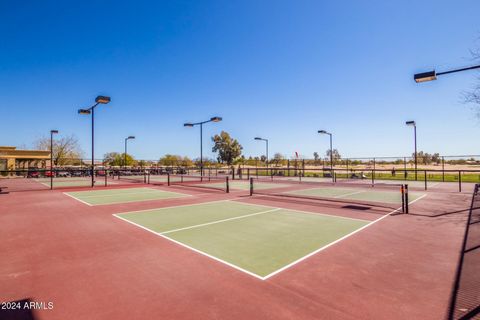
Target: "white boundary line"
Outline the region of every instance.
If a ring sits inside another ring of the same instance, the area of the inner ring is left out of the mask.
[[[165,198],[151,199],[133,200],[118,202],[113,202],[98,204],[91,204],[76,197],[72,195],[67,192],[62,193],[78,201],[88,205],[91,206],[101,206],[106,205],[119,204],[137,202],[154,201],[175,199],[193,196],[191,195],[168,191],[164,191],[160,189],[151,189],[179,195],[181,196]],[[93,190],[89,191],[70,191],[73,192],[87,192],[102,191],[100,190]],[[150,193],[154,193],[152,192],[147,192],[146,194]],[[116,189],[110,189],[113,190],[118,190]],[[108,195],[111,196],[115,196],[113,195]],[[137,194],[141,194],[143,193],[139,193]],[[149,189],[151,188],[146,188]],[[123,194],[118,194],[121,195]]]
[[[120,219],[138,227],[150,232],[156,235],[172,242],[176,244],[191,250],[195,252],[208,257],[214,260],[229,266],[239,271],[241,271],[261,280],[264,280],[263,277],[228,262],[199,250],[189,246],[185,244],[170,238],[160,233],[158,233],[141,225],[135,223],[124,218],[118,216],[117,214],[113,214],[116,218]]]
[[[215,201],[195,204],[187,205],[166,207],[162,208],[127,212],[123,213],[113,214],[116,218],[120,219],[163,238],[181,246],[208,257],[214,260],[229,266],[235,269],[243,272],[263,281],[268,279],[286,270],[320,252],[342,241],[376,223],[382,220],[401,209],[400,207],[377,219],[332,242],[306,255],[263,277],[240,267],[204,252],[168,237],[163,234],[194,227],[200,227],[200,225],[168,231],[163,233],[156,232],[150,229],[121,217],[118,215],[136,212],[149,211],[171,208],[190,206],[212,203],[223,202],[232,202],[255,206],[256,204],[243,203],[243,202],[227,200],[221,200],[219,201]],[[247,215],[250,216],[268,212],[276,211],[281,209],[306,213],[309,212],[284,208],[278,208],[275,211],[275,209],[263,212]],[[408,203],[411,204],[427,196],[426,193],[420,197]],[[204,225],[216,223],[236,219],[234,218],[227,219],[205,224]],[[368,221],[359,219],[342,217],[337,217],[339,218]],[[336,217],[331,215],[323,214],[319,214],[322,215]],[[263,205],[257,205],[264,207],[270,207]],[[235,217],[238,218],[242,218],[247,216]],[[317,214],[312,212],[311,214]]]
[[[93,206],[93,205],[77,198],[71,195],[66,192],[63,192],[63,194],[76,200],[80,202],[89,206]]]
[[[139,192],[121,193],[113,194],[93,195],[85,195],[84,198],[93,198],[110,197],[114,196],[133,195],[145,194],[162,193],[167,193],[185,195],[180,193],[175,192],[160,190],[161,189],[140,188],[144,190],[146,189],[150,189],[152,191]],[[92,190],[91,192],[102,191],[106,191],[104,190]],[[109,189],[114,191],[119,190],[123,190],[121,189]],[[88,192],[90,191],[79,191],[82,192]],[[190,195],[184,194],[188,197]]]
[[[162,234],[166,234],[175,232],[180,231],[192,229],[215,224],[233,220],[237,220],[240,219],[254,216],[271,212],[274,212],[280,210],[284,210],[286,209],[279,208],[275,208],[275,209],[263,211],[255,213],[240,216],[229,218],[219,220],[211,222],[195,225],[187,227],[170,230],[162,232],[160,233]]]
[[[321,251],[347,238],[368,227],[380,221],[401,209],[401,206],[391,212],[373,221],[358,229],[322,247],[303,257],[295,261],[263,277],[263,281],[303,261]],[[427,196],[427,194],[425,194],[410,202],[409,201],[409,205]]]
[[[175,205],[164,207],[149,209],[140,210],[132,211],[117,213],[114,215],[122,215],[126,214],[133,213],[143,212],[160,210],[172,208],[186,207],[200,205],[214,203],[225,202],[230,200],[214,200],[216,201],[212,201],[197,203],[182,205]]]
[[[336,198],[342,198],[357,194],[368,192],[365,190],[361,190],[359,191],[353,192],[341,195],[335,196],[333,197]]]
[[[354,220],[359,221],[370,222],[371,220],[360,219],[356,218],[334,215],[318,212],[311,211],[313,212],[311,212],[288,208],[275,206],[275,207],[259,204],[249,203],[243,202],[233,199],[232,200],[228,200],[226,201],[236,202],[252,206],[258,206],[270,208],[278,208],[291,211],[320,216],[324,216],[342,219]]]

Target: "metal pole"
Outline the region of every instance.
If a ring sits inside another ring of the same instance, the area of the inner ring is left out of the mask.
[[[417,182],[417,139],[416,128],[416,124],[414,127],[414,137],[415,153],[415,179]]]
[[[200,172],[202,177],[203,175],[203,123],[200,123],[200,156],[201,154],[200,161]]]
[[[445,182],[445,173],[444,164],[445,166],[444,160],[444,156],[442,156],[442,182]]]
[[[129,139],[125,138],[125,142],[124,155],[124,169],[126,169],[127,158],[126,154],[127,156],[127,140]]]
[[[333,154],[332,139],[332,135],[330,132],[329,136],[330,134],[330,158],[331,164],[330,168],[331,168],[332,181],[335,182],[334,174],[333,169]]]
[[[53,187],[53,132],[51,131],[50,148],[51,154],[50,161],[51,159],[50,168],[50,188],[52,191]]]
[[[268,139],[264,140],[266,141],[266,165],[268,169],[269,163],[268,148]]]
[[[92,162],[91,179],[91,187],[94,187],[94,181],[95,183],[94,176],[94,139],[94,106],[91,110],[92,118]]]

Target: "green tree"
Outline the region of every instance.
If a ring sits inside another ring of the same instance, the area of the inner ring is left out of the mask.
[[[177,155],[166,154],[166,155],[159,159],[159,164],[165,166],[179,166],[182,160],[182,157]]]
[[[341,156],[338,150],[337,149],[333,149],[332,156],[333,154],[333,159],[334,163],[340,160],[341,158]],[[330,148],[326,153],[326,157],[327,157],[329,161],[330,159]]]
[[[105,165],[114,166],[132,166],[136,163],[134,159],[131,155],[127,154],[126,157],[126,164],[125,161],[125,154],[123,153],[111,152],[110,153],[106,153],[103,158],[103,162]]]
[[[274,156],[272,163],[277,166],[282,164],[284,160],[284,156],[280,153],[275,153]]]
[[[211,138],[214,143],[214,145],[211,152],[218,152],[218,158],[219,162],[224,163],[231,165],[235,159],[241,156],[242,150],[243,148],[236,139],[232,139],[230,135],[227,132],[223,131],[219,134],[221,135],[216,135]]]

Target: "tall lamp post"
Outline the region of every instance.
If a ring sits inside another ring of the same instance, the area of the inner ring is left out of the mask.
[[[205,121],[194,123],[184,123],[184,127],[193,127],[197,125],[201,126],[200,127],[200,172],[202,177],[203,175],[203,124],[210,122],[218,122],[222,121],[222,117],[215,116]]]
[[[437,76],[453,73],[470,70],[476,69],[480,68],[480,64],[475,66],[467,67],[463,68],[446,71],[437,73],[435,70],[430,71],[416,74],[414,74],[414,79],[416,83],[426,82],[434,80],[437,80]]]
[[[415,170],[415,180],[417,180],[417,141],[416,126],[416,122],[414,121],[407,121],[406,124],[408,126],[413,126],[414,130],[414,152]]]
[[[54,175],[53,168],[53,136],[54,134],[58,134],[59,131],[57,130],[51,130],[50,133],[50,189],[53,189],[53,173]]]
[[[135,139],[135,136],[127,136],[129,137],[125,138],[125,147],[124,152],[125,150],[124,155],[124,169],[126,169],[127,159],[127,141],[131,139]]]
[[[330,165],[331,171],[332,181],[335,181],[333,169],[333,152],[332,137],[332,133],[330,133],[324,130],[318,130],[318,133],[321,134],[325,134],[329,135],[330,141]]]
[[[267,169],[269,165],[269,161],[268,146],[268,139],[266,139],[259,137],[255,137],[254,140],[265,141],[266,143],[266,165]]]
[[[94,111],[96,107],[100,104],[107,104],[111,101],[110,97],[104,96],[97,96],[95,100],[95,104],[89,108],[87,109],[79,109],[77,113],[85,115],[89,115],[91,114],[92,123],[91,127],[92,133],[91,137],[92,139],[92,150],[91,154],[92,158],[91,179],[91,186],[94,187],[95,180],[94,179]]]

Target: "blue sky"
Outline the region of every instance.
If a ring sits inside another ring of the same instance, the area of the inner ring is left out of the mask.
[[[435,68],[440,71],[472,64],[469,49],[480,48],[478,14],[480,7],[478,0],[441,1],[436,0],[352,1],[244,1],[65,1],[0,1],[0,106],[2,130],[0,145],[31,146],[38,137],[47,135],[50,129],[59,129],[61,135],[76,134],[86,154],[90,154],[90,118],[77,115],[77,108],[89,106],[98,94],[112,96],[112,103],[96,111],[96,155],[123,150],[123,139],[130,134],[138,138],[129,145],[129,150],[136,158],[155,159],[166,153],[199,157],[199,128],[183,128],[183,122],[204,120],[215,115],[223,116],[224,122],[206,125],[204,129],[204,154],[211,156],[211,135],[226,130],[243,145],[245,155],[257,156],[264,152],[264,145],[252,139],[257,135],[269,138],[271,156],[275,151],[291,157],[295,151],[310,158],[315,150],[323,154],[328,148],[328,137],[316,134],[318,129],[333,131],[335,147],[345,156],[394,156],[412,154],[412,130],[404,125],[405,120],[417,120],[419,149],[444,154],[480,154],[480,125],[470,107],[461,102],[461,92],[474,86],[478,73],[466,72],[442,77],[437,81],[417,85],[412,79],[414,73]]]

